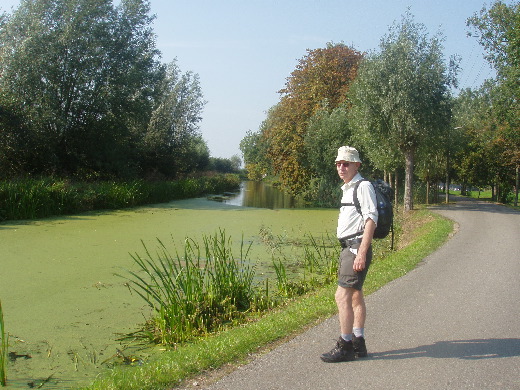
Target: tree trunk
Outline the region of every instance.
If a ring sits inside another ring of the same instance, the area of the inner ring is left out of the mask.
[[[449,180],[450,182],[449,175],[449,163],[447,163],[446,175],[445,192],[445,203],[448,204],[449,202],[449,184],[450,186]]]
[[[515,189],[515,193],[514,206],[516,207],[518,206],[519,188],[520,180],[519,173],[520,169],[520,165],[517,165],[516,168],[516,172]]]
[[[428,178],[426,181],[426,204],[428,205],[430,204],[429,199],[430,193],[429,195],[430,187],[430,183]]]
[[[394,206],[397,206],[398,196],[398,172],[396,168],[394,178]]]
[[[413,195],[412,191],[413,181],[414,159],[414,150],[405,150],[405,181],[404,204],[404,208],[405,212],[413,209]]]

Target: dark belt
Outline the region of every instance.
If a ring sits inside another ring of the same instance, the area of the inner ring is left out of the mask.
[[[339,239],[339,241],[341,245],[342,248],[345,248],[350,247],[358,243],[360,243],[362,242],[362,238],[360,236],[359,238],[345,239]]]

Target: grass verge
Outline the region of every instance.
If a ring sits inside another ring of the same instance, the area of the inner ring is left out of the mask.
[[[336,288],[335,283],[323,287],[309,295],[298,298],[285,305],[257,318],[252,318],[248,324],[227,330],[164,353],[142,366],[119,366],[101,375],[94,383],[82,390],[161,390],[174,388],[184,381],[205,371],[219,368],[230,363],[241,363],[246,361],[250,355],[282,339],[294,336],[306,328],[336,313],[336,307],[332,296]],[[386,256],[382,261],[374,262],[365,285],[365,294],[372,293],[391,281],[402,276],[412,269],[426,256],[431,253],[445,242],[453,230],[452,222],[427,210],[419,210],[412,213],[410,218],[414,227],[413,231],[414,237],[407,246]],[[418,228],[417,221],[421,221]]]

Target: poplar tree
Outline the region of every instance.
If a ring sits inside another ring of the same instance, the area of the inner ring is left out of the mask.
[[[412,191],[415,159],[420,148],[439,148],[449,129],[451,116],[451,97],[449,88],[455,79],[456,64],[453,60],[448,68],[444,61],[440,36],[429,38],[424,25],[415,23],[412,16],[407,12],[399,25],[395,24],[381,41],[379,51],[370,54],[359,68],[358,77],[352,85],[350,96],[352,107],[352,124],[360,137],[369,140],[364,146],[372,162],[383,167],[393,158],[398,158],[399,154],[404,155],[405,177],[404,207],[406,211],[413,209],[413,198]]]

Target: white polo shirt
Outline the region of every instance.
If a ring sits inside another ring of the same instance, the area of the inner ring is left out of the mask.
[[[352,235],[358,232],[360,237],[367,219],[371,218],[377,225],[378,215],[375,190],[369,181],[365,181],[359,184],[357,192],[357,196],[360,203],[362,215],[359,214],[355,206],[341,206],[338,219],[337,234],[338,239]],[[341,199],[341,203],[354,203],[353,197],[355,184],[363,178],[358,172],[349,183],[345,183],[342,187],[343,195]]]

